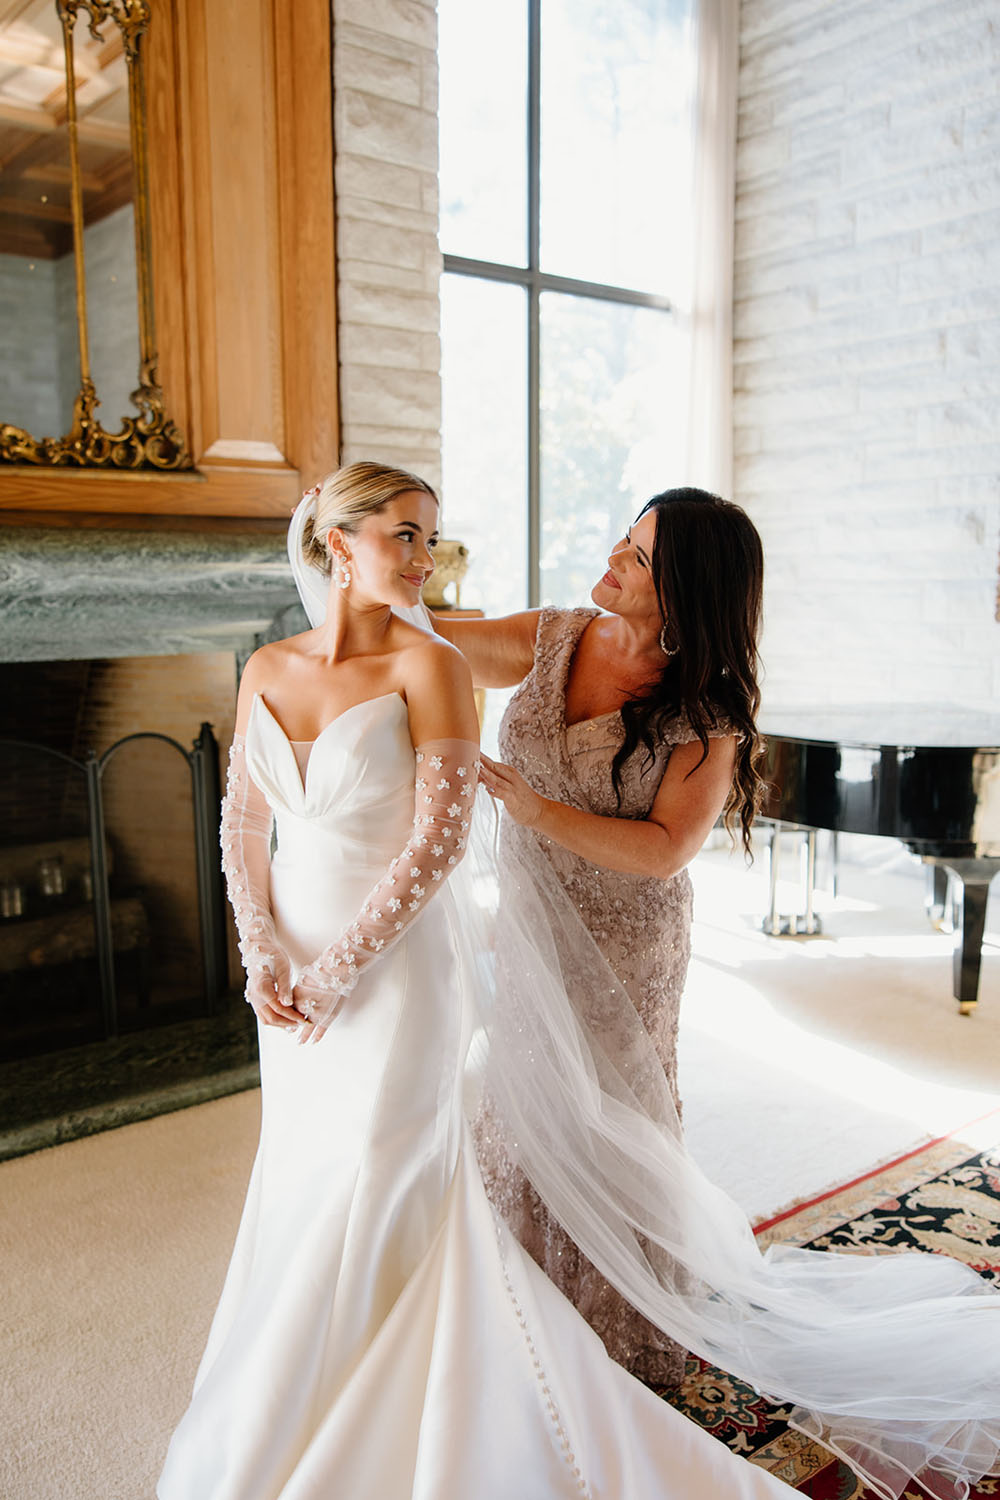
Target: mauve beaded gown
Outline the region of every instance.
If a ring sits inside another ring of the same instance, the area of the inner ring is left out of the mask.
[[[498,736],[501,759],[517,768],[539,794],[594,813],[636,819],[647,817],[673,748],[695,737],[685,718],[667,726],[651,762],[641,746],[624,765],[620,807],[612,783],[611,764],[625,736],[618,710],[567,727],[565,713],[567,679],[577,643],[597,610],[544,608],[539,615],[533,667],[509,702]],[[513,827],[506,821],[505,838],[535,838],[587,927],[626,990],[654,1044],[677,1107],[677,1033],[679,1008],[689,960],[693,889],[686,869],[669,880],[623,873],[599,867],[543,837]],[[599,1334],[611,1358],[651,1385],[677,1385],[684,1373],[685,1352],[619,1296],[551,1216],[526,1178],[508,1158],[487,1101],[476,1123],[477,1149],[489,1196],[523,1246]]]

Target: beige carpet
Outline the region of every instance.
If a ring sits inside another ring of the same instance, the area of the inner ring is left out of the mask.
[[[4,1163],[0,1168],[0,1271],[3,1287],[2,1368],[0,1372],[0,1495],[3,1500],[150,1500],[169,1437],[184,1408],[224,1274],[250,1169],[259,1117],[259,1094],[253,1091]]]

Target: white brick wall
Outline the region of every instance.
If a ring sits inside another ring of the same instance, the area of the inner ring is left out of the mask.
[[[735,496],[757,520],[768,551],[765,706],[842,702],[957,703],[994,711],[1000,698],[1000,625],[993,618],[1000,516],[1000,22],[999,0],[882,0],[742,0],[735,285]]]
[[[334,101],[337,208],[338,316],[343,463],[369,457],[412,469],[437,487],[441,476],[438,204],[437,29],[436,0],[334,0]]]

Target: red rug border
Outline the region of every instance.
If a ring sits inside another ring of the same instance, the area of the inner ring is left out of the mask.
[[[784,1209],[767,1219],[755,1224],[753,1230],[755,1236],[808,1209],[878,1176],[952,1138],[961,1132],[1000,1114],[1000,1106],[955,1127],[940,1136],[924,1142],[909,1151],[878,1165],[867,1172]]]

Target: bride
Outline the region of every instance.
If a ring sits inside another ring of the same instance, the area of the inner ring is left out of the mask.
[[[243,675],[223,818],[223,856],[247,974],[247,996],[260,1021],[263,1129],[240,1229],[190,1406],[173,1438],[157,1491],[163,1500],[554,1500],[575,1495],[621,1500],[780,1496],[782,1486],[665,1405],[608,1358],[600,1341],[489,1209],[470,1136],[470,1053],[486,1052],[486,1083],[509,1128],[511,1147],[548,1205],[603,1273],[664,1330],[778,1397],[800,1403],[799,1423],[827,1435],[885,1495],[899,1495],[914,1472],[935,1497],[962,1496],[965,1477],[995,1468],[1000,1430],[1000,1304],[965,1267],[924,1254],[871,1260],[797,1251],[762,1259],[740,1214],[690,1164],[641,1035],[607,1026],[622,991],[567,903],[530,861],[506,869],[502,900],[490,912],[489,850],[475,869],[478,732],[468,668],[456,650],[410,620],[433,562],[438,506],[432,490],[417,477],[367,462],[339,470],[303,499],[292,522],[289,553],[315,629],[256,652]]]

